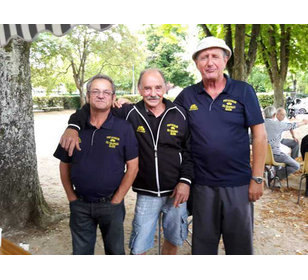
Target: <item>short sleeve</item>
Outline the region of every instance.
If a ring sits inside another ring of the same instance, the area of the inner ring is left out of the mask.
[[[247,85],[247,87],[245,95],[245,110],[246,124],[248,127],[259,124],[264,123],[264,121],[261,110],[258,98],[253,88],[249,85]]]
[[[52,155],[57,158],[63,162],[66,163],[71,163],[72,161],[72,157],[69,156],[67,151],[63,148],[62,148],[60,144],[59,144],[54,154]]]

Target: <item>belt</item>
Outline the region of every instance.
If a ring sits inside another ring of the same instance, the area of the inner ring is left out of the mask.
[[[84,197],[78,194],[77,195],[77,196],[80,201],[84,201],[89,203],[93,203],[106,202],[110,202],[112,200],[113,194],[107,197],[103,197],[98,199],[99,200],[94,201],[90,201],[92,202],[86,200],[85,198],[84,200]]]

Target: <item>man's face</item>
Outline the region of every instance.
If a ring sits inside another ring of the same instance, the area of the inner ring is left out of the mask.
[[[163,96],[166,92],[166,86],[164,82],[164,80],[159,72],[155,71],[147,71],[142,77],[139,88],[139,92],[143,98],[143,99],[145,103],[148,108],[155,108],[160,105],[162,104]]]
[[[116,98],[112,91],[112,87],[111,83],[107,80],[103,79],[97,79],[92,82],[91,88],[89,93],[88,91],[88,100],[91,108],[95,110],[106,111],[108,111],[111,107],[113,103],[113,100]]]
[[[226,66],[228,59],[229,58],[224,56],[224,52],[222,49],[218,48],[211,48],[204,50],[199,52],[199,53],[195,62],[198,69],[201,75],[203,80],[210,81],[216,81],[221,78],[223,77],[223,72]]]
[[[281,111],[277,112],[276,117],[276,118],[280,121],[284,120],[286,116],[286,113],[284,109],[283,111]]]

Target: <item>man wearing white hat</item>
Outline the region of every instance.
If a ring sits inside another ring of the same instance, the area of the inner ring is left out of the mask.
[[[218,254],[218,246],[221,235],[223,236],[226,254],[253,254],[253,202],[257,201],[263,194],[263,172],[265,160],[267,140],[264,122],[257,97],[252,87],[247,83],[231,79],[223,73],[227,63],[232,54],[230,49],[223,40],[213,37],[208,37],[200,41],[192,57],[202,77],[202,82],[185,88],[174,101],[186,109],[190,126],[192,139],[191,150],[195,166],[195,183],[192,189],[193,193],[193,254]],[[253,157],[252,170],[250,164],[250,152],[248,128],[250,128],[253,136],[252,153]]]

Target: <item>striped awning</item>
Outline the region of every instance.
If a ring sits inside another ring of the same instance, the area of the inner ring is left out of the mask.
[[[57,36],[62,36],[69,32],[72,28],[81,24],[0,24],[0,47],[3,47],[8,44],[10,39],[18,37],[22,38],[28,42],[32,42],[40,32],[48,31],[52,33]],[[110,28],[113,25],[109,24],[83,24],[85,25],[99,31],[103,31]]]

